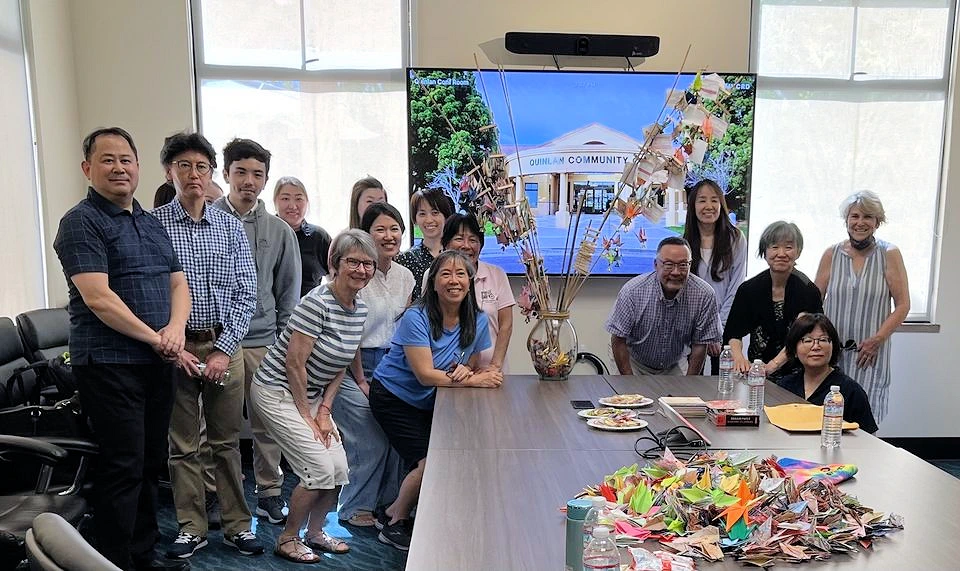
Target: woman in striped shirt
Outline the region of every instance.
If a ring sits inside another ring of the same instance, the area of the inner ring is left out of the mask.
[[[324,533],[323,526],[328,512],[335,508],[341,487],[348,483],[346,456],[331,416],[331,408],[345,372],[359,346],[368,308],[357,294],[370,281],[376,268],[377,252],[371,237],[361,230],[351,229],[339,234],[331,243],[328,268],[333,272],[330,281],[309,292],[295,309],[277,342],[269,349],[254,378],[250,393],[253,407],[280,448],[300,482],[291,495],[286,526],[278,538],[274,554],[292,562],[316,563],[320,558],[313,550],[345,554],[349,549],[346,543]],[[304,542],[299,538],[299,531],[306,524]]]

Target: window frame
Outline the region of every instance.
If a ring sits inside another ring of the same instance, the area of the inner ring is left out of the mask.
[[[759,59],[761,12],[763,6],[780,5],[803,6],[821,6],[828,4],[853,7],[855,25],[857,21],[857,12],[862,5],[877,4],[868,0],[836,0],[832,2],[793,0],[752,0],[751,5],[751,32],[748,65],[751,72],[757,75],[757,97],[759,101],[761,91],[795,92],[800,91],[830,91],[850,95],[852,100],[857,100],[857,94],[898,93],[913,91],[944,94],[944,114],[940,136],[938,182],[931,222],[935,231],[930,254],[931,259],[929,279],[927,289],[927,306],[920,312],[913,306],[904,323],[933,323],[937,304],[937,277],[939,273],[942,247],[943,205],[946,190],[945,165],[950,123],[950,103],[955,94],[952,88],[955,46],[958,41],[957,2],[947,0],[948,22],[942,76],[938,79],[898,79],[856,80],[857,73],[855,67],[857,53],[856,24],[852,30],[851,71],[848,79],[790,77],[763,75],[759,69]],[[902,7],[926,4],[921,0],[902,0]],[[888,7],[898,7],[893,2]]]
[[[400,68],[312,70],[306,70],[306,52],[305,29],[303,24],[304,0],[299,2],[301,16],[300,21],[301,69],[276,67],[205,64],[203,35],[202,0],[189,0],[190,6],[191,50],[193,57],[193,91],[196,126],[202,125],[201,85],[203,80],[238,80],[272,82],[277,81],[367,83],[396,83],[405,89],[406,69],[411,64],[413,44],[412,4],[415,0],[399,0],[401,13],[400,23],[401,51]]]

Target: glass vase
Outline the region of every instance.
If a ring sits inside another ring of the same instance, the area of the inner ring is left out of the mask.
[[[577,335],[571,322],[569,312],[543,312],[539,317],[536,325],[528,337],[527,346],[535,369],[541,380],[567,380],[576,361],[579,349]]]

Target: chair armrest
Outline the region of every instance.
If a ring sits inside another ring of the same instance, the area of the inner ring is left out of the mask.
[[[53,443],[34,438],[8,435],[0,435],[0,450],[6,450],[21,453],[26,453],[38,457],[44,464],[52,466],[68,457],[68,453],[64,448]]]
[[[99,454],[99,445],[87,439],[56,436],[39,436],[35,439],[49,443],[64,449],[69,452],[75,452],[83,455],[94,456]]]

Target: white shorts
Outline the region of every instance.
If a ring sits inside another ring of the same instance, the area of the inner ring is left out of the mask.
[[[253,382],[250,388],[250,394],[252,405],[270,435],[280,447],[281,451],[294,473],[299,477],[304,488],[312,490],[328,490],[348,483],[348,468],[346,456],[341,442],[334,437],[329,448],[314,438],[313,431],[304,421],[295,404],[291,393],[285,388],[272,388]],[[315,416],[323,399],[319,397],[310,402],[311,414]]]

